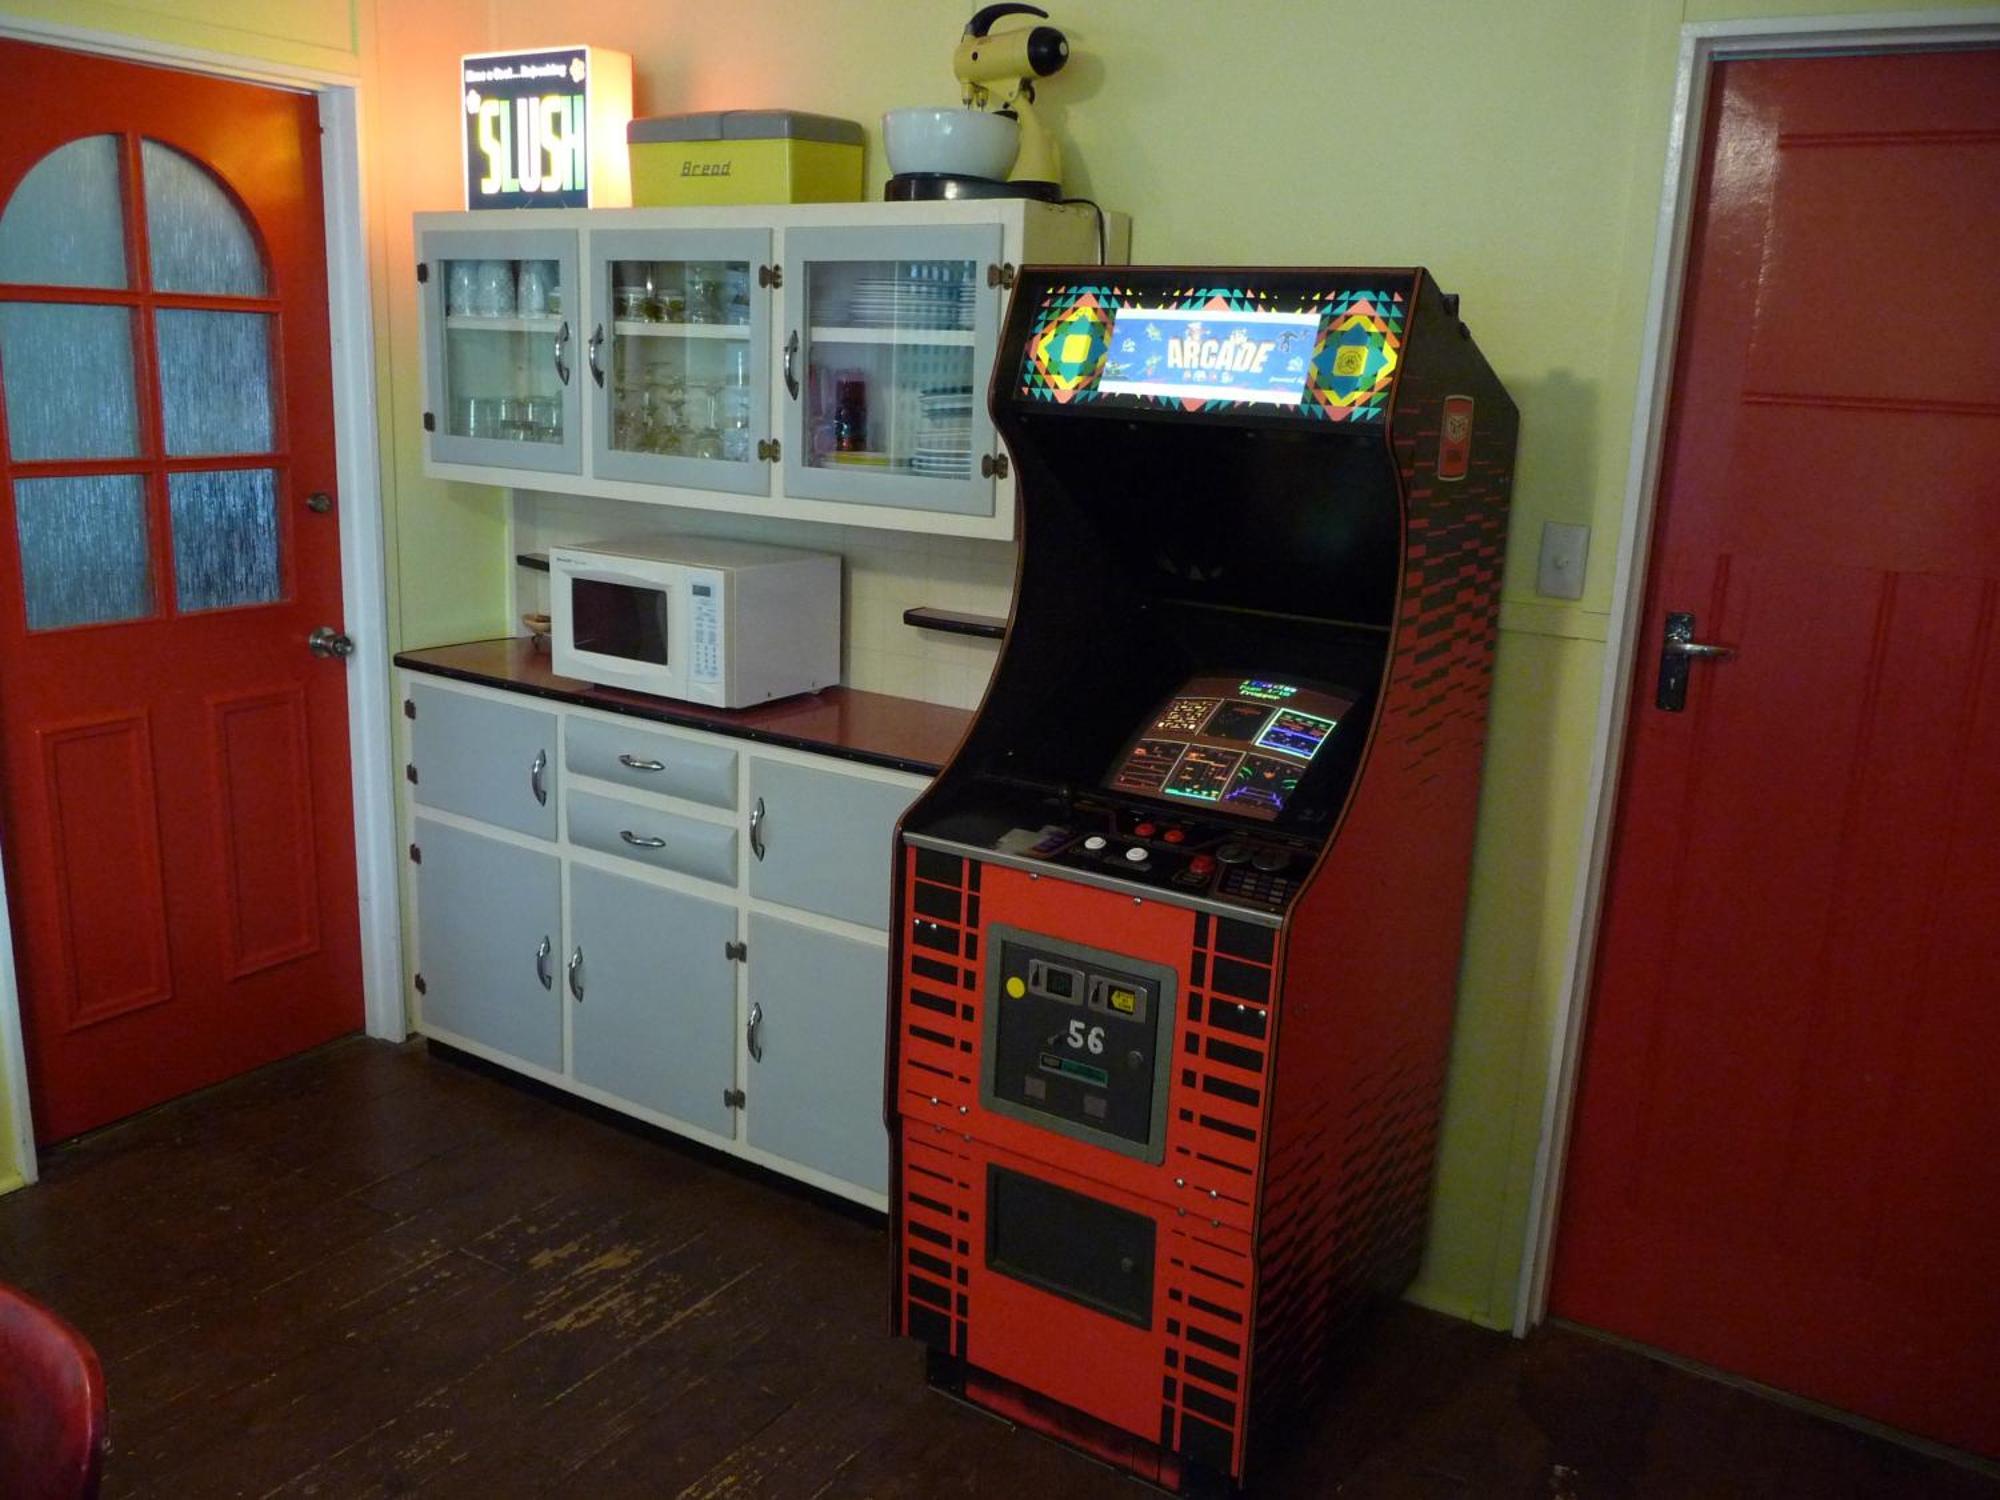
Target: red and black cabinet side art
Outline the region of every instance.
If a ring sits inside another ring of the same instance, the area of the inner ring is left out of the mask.
[[[1497,599],[1517,424],[1513,405],[1426,277],[1420,293],[1389,432],[1406,514],[1405,562],[1380,714],[1346,820],[1291,914],[1286,945],[1285,1028],[1279,1045],[1266,1179],[1274,1185],[1259,1221],[1259,1295],[1254,1431],[1270,1436],[1317,1383],[1343,1320],[1371,1296],[1399,1291],[1415,1273],[1426,1225],[1450,1024],[1455,1002],[1496,635]],[[1470,397],[1471,430],[1447,433],[1445,415],[1464,406]],[[1464,479],[1438,479],[1439,457],[1464,465]]]
[[[891,1003],[892,1038],[887,1077],[892,1148],[902,1167],[893,1183],[897,1265],[896,1330],[941,1353],[964,1357],[975,1181],[965,1145],[968,1116],[978,1103],[980,863],[933,851],[905,848],[902,864],[898,960]]]

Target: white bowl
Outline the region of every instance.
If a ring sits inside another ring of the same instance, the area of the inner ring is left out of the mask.
[[[893,174],[935,173],[1003,180],[1012,167],[1019,148],[1019,125],[1015,119],[968,108],[908,108],[889,111],[882,118],[889,165]]]

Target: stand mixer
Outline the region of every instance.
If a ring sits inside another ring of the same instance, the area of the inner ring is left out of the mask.
[[[1011,1],[984,6],[969,19],[952,61],[966,108],[990,113],[1018,122],[1019,148],[1007,179],[913,170],[890,178],[884,196],[891,201],[970,198],[1024,197],[1058,202],[1062,196],[1059,146],[1040,121],[1034,109],[1037,81],[1058,72],[1070,58],[1069,42],[1062,31],[1051,25],[1025,25],[994,32],[994,23],[1013,14],[1048,19],[1048,12],[1035,6]]]

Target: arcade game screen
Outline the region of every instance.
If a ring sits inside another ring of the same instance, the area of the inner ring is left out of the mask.
[[[1307,770],[1356,699],[1352,693],[1235,676],[1194,678],[1166,700],[1129,744],[1105,784],[1106,788],[1183,806],[1196,805],[1255,819],[1273,821],[1283,812]]]

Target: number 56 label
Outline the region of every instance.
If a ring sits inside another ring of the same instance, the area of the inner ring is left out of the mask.
[[[1067,1045],[1073,1049],[1086,1051],[1092,1055],[1102,1055],[1105,1043],[1105,1028],[1100,1025],[1086,1027],[1081,1019],[1073,1019],[1067,1023]]]

